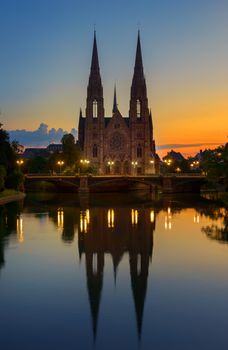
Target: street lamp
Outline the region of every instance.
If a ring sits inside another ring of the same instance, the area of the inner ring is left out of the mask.
[[[134,171],[134,175],[135,173],[135,168],[137,167],[138,163],[137,161],[132,161],[131,163],[133,167]]]
[[[112,166],[114,165],[114,161],[108,161],[108,163],[107,163],[110,169],[110,175],[112,172]]]
[[[85,167],[89,165],[90,161],[86,159],[81,159],[80,162],[81,163],[83,167]]]
[[[196,161],[193,161],[190,165],[191,169],[195,169],[199,168],[200,162],[195,160]]]
[[[23,165],[24,161],[25,160],[20,159],[15,162],[19,165],[17,166],[19,166]]]
[[[172,162],[172,159],[168,159],[166,160],[165,161],[168,166],[170,166]]]
[[[60,170],[60,174],[61,174],[61,170],[62,166],[64,163],[64,161],[58,161],[57,163],[59,166]]]

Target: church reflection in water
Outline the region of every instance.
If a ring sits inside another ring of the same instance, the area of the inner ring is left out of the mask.
[[[166,200],[161,203],[150,202],[145,204],[128,204],[120,206],[106,203],[106,206],[94,205],[90,206],[87,199],[77,204],[51,201],[44,209],[43,203],[33,202],[23,206],[23,203],[13,203],[7,206],[0,207],[0,270],[5,265],[4,252],[10,241],[16,241],[21,244],[26,244],[26,238],[29,233],[26,229],[26,214],[33,214],[35,219],[42,221],[44,217],[50,219],[44,222],[54,223],[56,232],[60,234],[63,242],[68,244],[77,241],[79,259],[85,263],[88,297],[91,312],[94,340],[97,334],[99,311],[101,305],[104,273],[105,257],[111,256],[113,267],[113,279],[116,284],[118,268],[122,259],[128,259],[132,294],[135,309],[137,332],[140,339],[142,330],[144,306],[146,297],[149,269],[152,262],[153,242],[156,220],[156,216],[162,212],[162,229],[167,230],[175,230],[174,216],[181,213],[183,209],[191,207],[187,204]],[[215,203],[198,202],[191,205],[193,215],[191,220],[208,238],[224,243],[228,243],[228,208],[219,206]],[[206,226],[201,226],[202,217],[211,219]]]
[[[124,254],[128,254],[129,258],[131,285],[135,308],[138,336],[140,337],[142,328],[143,314],[145,300],[147,288],[147,282],[149,270],[149,266],[152,260],[153,242],[153,234],[155,227],[155,211],[148,208],[95,208],[91,210],[85,210],[80,212],[80,225],[78,239],[79,256],[85,255],[87,286],[92,318],[94,338],[96,337],[98,318],[102,292],[105,256],[107,254],[111,255],[113,263],[113,276],[115,283],[116,281],[118,267]]]

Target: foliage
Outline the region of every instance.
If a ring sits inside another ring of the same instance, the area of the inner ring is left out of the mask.
[[[3,191],[4,190],[5,182],[6,174],[6,170],[4,166],[2,165],[0,165],[0,191]]]
[[[220,182],[223,181],[223,182],[227,191],[228,187],[228,144],[224,145],[226,146],[221,146],[213,150],[207,150],[202,153],[202,156],[200,162],[200,166],[201,170],[205,173],[208,179],[209,183],[210,183],[215,186]]]
[[[0,178],[0,189],[2,190],[4,187],[4,181],[6,187],[9,188],[17,189],[22,186],[23,179],[23,175],[22,174],[17,167],[16,161],[17,159],[17,151],[19,146],[17,142],[10,142],[8,133],[0,127],[0,163],[1,169],[6,169],[1,171]]]
[[[66,166],[75,167],[76,163],[79,161],[80,155],[80,150],[78,146],[76,145],[74,136],[71,134],[67,134],[63,136],[61,141],[63,146],[63,159],[65,163]]]
[[[180,154],[173,151],[167,153],[167,155],[163,158],[163,162],[161,168],[162,173],[178,173],[176,172],[185,173],[201,173],[207,175],[208,185],[211,188],[225,187],[226,192],[228,189],[228,143],[224,146],[220,146],[212,150],[208,150],[202,151],[195,157],[190,157],[186,160],[185,158],[181,159]]]
[[[47,165],[49,170],[53,175],[54,173],[59,171],[58,161],[61,161],[62,160],[62,156],[61,153],[57,152],[55,152],[51,154],[48,160],[48,161]]]
[[[5,182],[6,188],[11,188],[17,190],[23,190],[24,177],[23,173],[19,170],[16,169],[8,175]]]
[[[28,172],[29,173],[37,173],[35,174],[42,173],[46,173],[49,171],[48,166],[48,160],[43,157],[37,156],[33,158],[28,160],[26,164],[26,169]]]

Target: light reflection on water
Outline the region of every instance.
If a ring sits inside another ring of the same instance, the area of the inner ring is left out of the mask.
[[[0,273],[1,345],[3,349],[100,349],[130,348],[135,349],[226,349],[228,344],[226,334],[226,326],[228,319],[228,283],[227,279],[228,245],[224,244],[228,242],[228,226],[227,209],[215,202],[210,202],[201,198],[187,198],[167,197],[155,199],[147,195],[106,195],[75,198],[68,196],[56,198],[29,197],[24,203],[13,203],[0,208]]]

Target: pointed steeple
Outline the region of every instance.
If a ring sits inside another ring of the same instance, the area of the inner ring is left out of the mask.
[[[90,306],[91,311],[92,323],[93,334],[94,342],[96,341],[98,322],[99,314],[99,310],[100,304],[103,285],[103,281],[104,259],[104,254],[102,253],[98,255],[98,268],[96,272],[93,271],[93,253],[89,252],[91,253],[86,253],[86,265],[87,283],[87,287]]]
[[[143,314],[147,288],[147,284],[149,265],[149,255],[144,253],[141,254],[142,263],[141,264],[141,269],[142,269],[140,273],[138,273],[137,268],[137,258],[138,260],[137,254],[131,252],[129,253],[130,263],[131,286],[132,290],[135,307],[136,319],[138,335],[139,342],[141,338],[141,337],[143,321]]]
[[[104,115],[103,96],[103,90],[100,72],[99,63],[97,44],[96,36],[96,32],[94,31],[93,47],[92,51],[92,55],[90,71],[89,80],[87,88],[87,96],[86,113],[86,117],[90,117],[90,118],[94,117],[94,100],[96,103],[96,113],[95,113],[97,118],[102,119]]]
[[[131,99],[136,101],[137,99],[142,101],[143,99],[147,99],[147,95],[145,78],[144,73],[142,55],[140,37],[140,32],[138,31],[137,45],[136,50],[135,63],[134,67],[134,71],[131,88]]]
[[[141,47],[140,36],[140,32],[138,31],[137,47],[136,50],[135,64],[134,71],[134,75],[133,79],[137,77],[138,78],[144,79],[143,65],[142,56]]]
[[[93,48],[92,54],[91,69],[91,74],[92,72],[94,73],[98,73],[99,75],[99,64],[98,53],[97,46],[96,35],[96,31],[94,31],[94,35]]]
[[[113,108],[112,112],[115,113],[118,111],[117,99],[116,92],[116,85],[115,83],[114,90],[114,95],[113,104]]]

